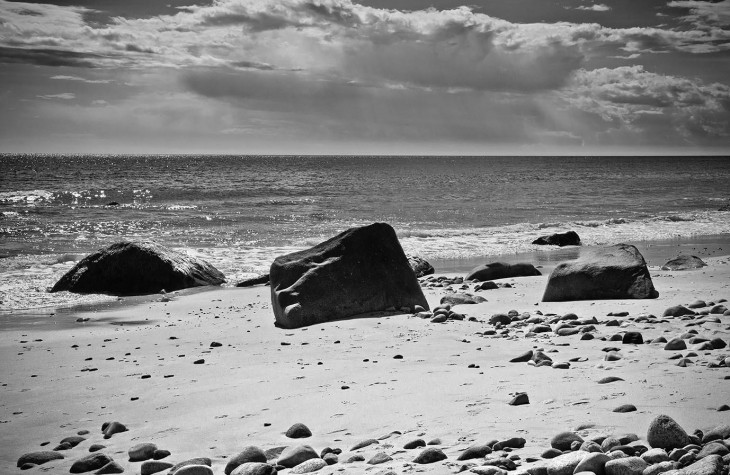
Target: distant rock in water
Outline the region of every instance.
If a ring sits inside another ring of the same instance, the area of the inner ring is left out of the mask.
[[[173,291],[193,287],[209,285],[219,285],[225,282],[225,276],[214,267],[205,261],[182,254],[150,241],[132,242],[122,241],[89,255],[80,261],[55,284],[50,292],[67,291],[78,293],[95,293],[115,295],[142,295],[156,293],[162,290]]]
[[[665,263],[661,268],[663,270],[683,270],[696,269],[701,268],[708,265],[700,258],[696,256],[686,255],[679,255],[679,256]]]
[[[276,258],[270,269],[272,304],[277,326],[284,328],[296,328],[350,317],[370,312],[407,308],[412,310],[417,304],[428,310],[428,304],[414,273],[392,227],[384,223],[376,223],[368,226],[353,228],[309,249]]]
[[[645,260],[636,247],[624,243],[611,246],[601,247],[582,253],[580,257],[574,261],[559,264],[550,275],[543,298],[544,302],[581,300],[620,299],[640,299],[657,298],[658,294],[653,285]]]
[[[532,264],[526,263],[509,264],[500,262],[495,262],[476,267],[470,271],[464,280],[488,281],[506,278],[522,277],[527,276],[537,276],[541,275],[540,271],[535,268]]]
[[[236,287],[249,287],[257,285],[268,284],[269,282],[269,274],[264,274],[253,278],[247,279],[236,284]]]
[[[428,275],[434,274],[435,270],[433,266],[423,258],[417,256],[413,256],[407,255],[408,262],[417,277],[422,277]]]
[[[561,247],[570,245],[575,246],[581,245],[581,241],[579,235],[573,231],[569,231],[565,233],[557,233],[552,235],[540,237],[532,242],[532,244],[539,245],[555,245]]]

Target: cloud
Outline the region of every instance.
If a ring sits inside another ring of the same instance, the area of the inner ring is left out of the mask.
[[[704,29],[715,26],[721,27],[730,25],[730,1],[725,0],[717,1],[679,0],[675,0],[668,3],[668,7],[685,9],[689,12],[684,16],[683,20],[692,24],[693,26]]]
[[[53,99],[71,100],[76,98],[76,95],[73,93],[57,93],[59,94],[55,94],[39,95],[35,97],[48,100]]]
[[[64,66],[86,68],[93,68],[97,66],[95,60],[100,59],[99,55],[81,52],[57,49],[39,48],[17,48],[0,46],[0,63],[8,63],[31,64],[43,66],[53,66],[55,67]]]
[[[579,6],[575,8],[578,10],[582,10],[600,12],[606,12],[611,10],[612,9],[608,6],[604,4],[594,4],[590,6]]]
[[[92,84],[108,84],[114,82],[113,80],[109,79],[88,79],[77,76],[61,75],[56,75],[49,78],[55,80],[78,81],[85,83]]]

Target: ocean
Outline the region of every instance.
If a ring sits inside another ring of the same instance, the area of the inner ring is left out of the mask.
[[[74,304],[100,298],[46,293],[47,289],[83,255],[121,239],[152,239],[209,261],[226,274],[230,283],[266,271],[275,256],[309,247],[348,228],[379,221],[393,225],[406,252],[427,258],[441,271],[465,270],[484,260],[522,258],[553,262],[567,252],[531,245],[531,241],[540,235],[575,230],[587,246],[622,242],[666,243],[667,252],[656,254],[656,260],[674,251],[672,242],[696,246],[706,242],[721,243],[730,240],[730,211],[717,211],[730,203],[730,160],[726,157],[435,157],[307,156],[81,155],[0,155],[0,311]]]

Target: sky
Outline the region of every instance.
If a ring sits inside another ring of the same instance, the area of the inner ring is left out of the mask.
[[[408,154],[522,155],[730,154],[730,0],[360,0],[54,0],[21,2],[0,0],[0,152],[59,153]]]

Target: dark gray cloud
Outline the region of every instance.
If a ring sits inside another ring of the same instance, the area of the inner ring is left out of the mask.
[[[17,48],[0,46],[0,63],[19,63],[32,64],[44,66],[68,66],[84,68],[92,68],[96,67],[95,60],[101,59],[100,55],[76,51],[42,48]]]

